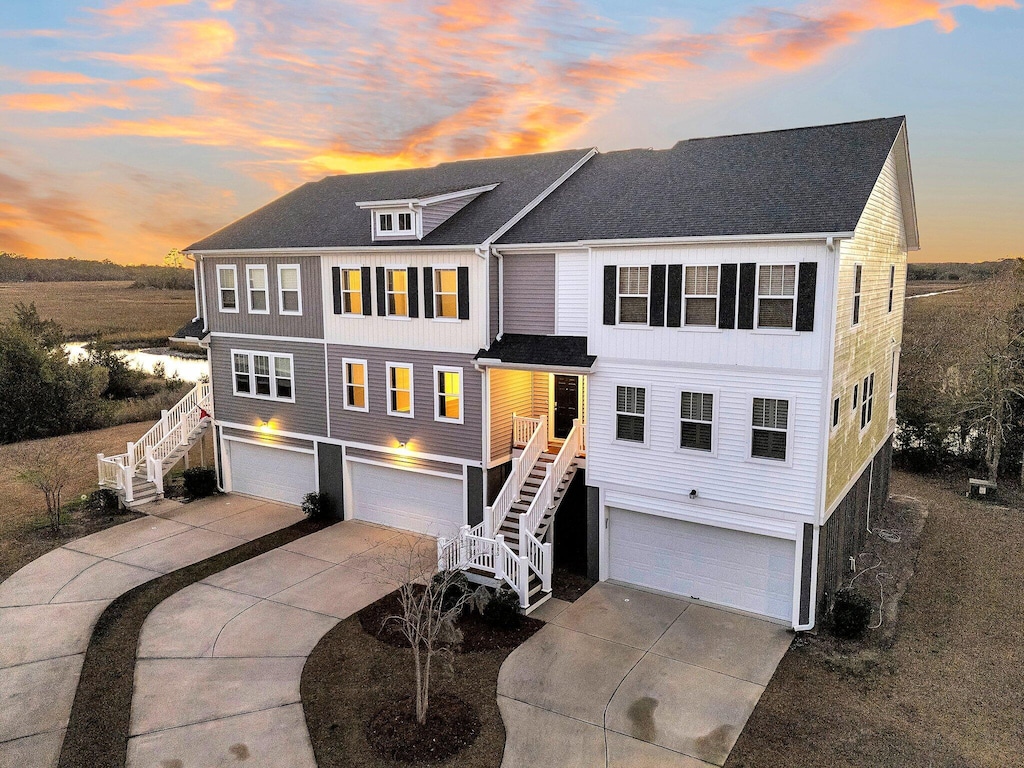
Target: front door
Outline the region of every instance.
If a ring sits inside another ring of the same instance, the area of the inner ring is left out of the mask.
[[[555,438],[563,439],[567,437],[572,428],[574,420],[578,417],[579,405],[579,380],[577,376],[554,375],[554,409],[553,432]]]

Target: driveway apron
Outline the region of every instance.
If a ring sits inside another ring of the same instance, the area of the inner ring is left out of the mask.
[[[738,613],[613,584],[600,583],[559,614],[505,660],[498,678],[498,702],[507,730],[503,767],[529,765],[535,768],[580,766],[694,768],[722,765],[790,643],[793,634],[785,627]]]
[[[84,658],[96,622],[106,607],[120,595],[149,580],[227,550],[269,532],[293,524],[303,517],[297,508],[248,498],[226,495],[185,505],[167,500],[150,505],[148,515],[77,540],[43,555],[0,584],[0,765],[46,768],[57,765]]]
[[[128,768],[173,765],[217,766],[243,764],[251,768],[263,767],[316,768],[300,700],[300,678],[305,659],[323,635],[340,621],[396,588],[386,564],[395,562],[418,539],[392,529],[356,521],[345,521],[225,570],[179,592],[161,603],[147,618],[140,637],[131,715]]]

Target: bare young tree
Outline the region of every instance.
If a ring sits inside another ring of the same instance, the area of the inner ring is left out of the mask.
[[[415,702],[415,714],[418,724],[425,724],[429,706],[432,669],[442,657],[450,661],[453,647],[461,643],[462,637],[457,622],[469,597],[465,588],[465,579],[460,571],[448,571],[436,572],[436,543],[431,539],[410,539],[393,546],[388,554],[381,556],[381,562],[388,577],[401,584],[398,590],[399,612],[386,618],[385,624],[397,627],[411,648],[414,668]]]
[[[81,458],[76,442],[71,436],[58,437],[27,442],[16,447],[12,459],[18,480],[39,490],[45,498],[51,531],[58,534],[61,524],[61,496],[72,479],[75,469]]]

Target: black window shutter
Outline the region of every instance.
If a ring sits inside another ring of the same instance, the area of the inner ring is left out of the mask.
[[[469,271],[468,267],[458,267],[458,311],[460,319],[469,319],[470,315],[469,276]]]
[[[372,315],[372,306],[371,267],[361,267],[361,277],[362,307],[363,315]]]
[[[343,310],[341,283],[341,272],[340,267],[332,267],[333,304],[333,308],[334,314],[342,314]]]
[[[668,265],[667,276],[667,311],[666,326],[671,327],[681,327],[683,266],[678,264]]]
[[[424,318],[434,318],[433,284],[433,271],[432,267],[423,267],[423,291],[424,313]]]
[[[719,289],[719,313],[718,328],[723,329],[731,329],[735,327],[737,278],[738,264],[722,264],[720,268]]]
[[[418,307],[419,299],[418,276],[418,269],[414,267],[407,267],[407,287],[409,311],[409,317],[416,318],[419,316]]]
[[[386,316],[386,305],[385,272],[384,267],[377,266],[376,271],[377,303],[377,314],[380,316]]]
[[[613,264],[604,266],[603,309],[603,324],[608,325],[615,325],[616,319],[616,303],[617,297],[616,268]]]
[[[756,263],[744,263],[739,265],[739,289],[738,328],[743,329],[753,329],[754,325]]]
[[[655,265],[651,266],[651,281],[650,285],[651,295],[650,325],[659,327],[664,325],[665,321],[665,287],[666,265]]]
[[[817,262],[802,262],[799,266],[799,273],[797,293],[796,322],[795,327],[797,331],[813,331],[816,294],[816,282]]]

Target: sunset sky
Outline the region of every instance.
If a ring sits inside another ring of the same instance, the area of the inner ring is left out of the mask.
[[[914,261],[976,261],[1024,255],[1024,14],[1014,0],[838,0],[820,3],[638,0],[355,0],[1,0],[0,16],[0,249],[36,256],[92,258],[157,263],[171,247],[182,247],[303,182],[330,174],[417,166],[451,159],[590,146],[606,149],[672,146],[678,139],[907,114],[922,242]]]

